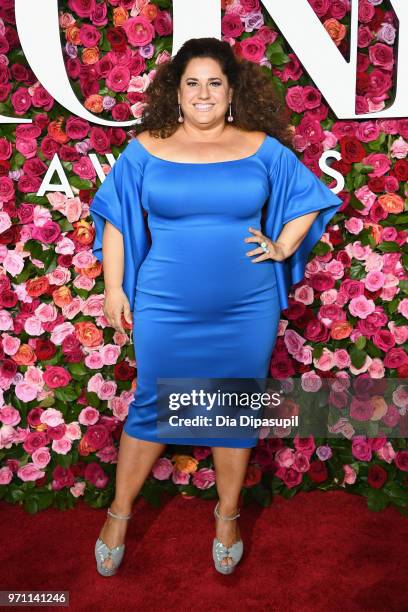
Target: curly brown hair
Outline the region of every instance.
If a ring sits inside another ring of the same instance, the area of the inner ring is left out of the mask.
[[[283,100],[279,96],[268,73],[259,65],[236,56],[229,43],[213,37],[193,38],[186,41],[169,61],[159,65],[156,72],[145,93],[146,100],[141,121],[129,134],[134,138],[138,133],[148,130],[153,137],[167,138],[179,128],[177,89],[187,65],[190,60],[197,57],[211,58],[217,61],[234,91],[231,107],[234,119],[233,124],[243,130],[251,131],[255,130],[262,131],[274,137],[293,150],[292,135],[290,128],[290,114]]]

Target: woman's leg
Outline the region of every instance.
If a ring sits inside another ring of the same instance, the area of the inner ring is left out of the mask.
[[[219,511],[222,516],[235,514],[237,510],[239,497],[245,477],[248,464],[252,448],[236,448],[212,447],[212,452],[216,476],[216,483],[219,499]],[[229,547],[241,537],[237,520],[228,521],[216,519],[216,536],[225,546]],[[231,564],[232,560],[230,556],[222,560],[222,564]]]
[[[162,453],[166,445],[142,440],[130,436],[123,431],[121,436],[116,473],[115,497],[110,506],[112,512],[125,516],[131,512],[133,502],[141,489],[156,460]],[[128,521],[116,519],[108,515],[99,536],[109,548],[118,546],[124,542]],[[104,563],[105,568],[110,568],[113,564],[111,559],[107,558]]]

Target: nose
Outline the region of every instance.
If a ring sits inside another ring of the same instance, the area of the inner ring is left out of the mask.
[[[203,85],[201,86],[200,87],[199,98],[202,99],[208,99],[210,96],[209,92],[208,87],[207,85]]]

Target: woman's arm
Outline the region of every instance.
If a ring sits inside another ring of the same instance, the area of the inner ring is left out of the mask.
[[[313,211],[287,222],[283,227],[276,241],[271,240],[260,231],[250,227],[249,230],[255,235],[245,239],[246,242],[258,242],[256,243],[266,242],[269,252],[265,253],[258,247],[246,253],[249,256],[260,254],[257,258],[250,260],[255,263],[267,259],[271,259],[277,261],[283,261],[292,255],[297,249],[302,242],[320,211]]]
[[[113,225],[107,221],[104,230],[102,247],[105,291],[104,314],[110,325],[122,333],[126,333],[121,322],[122,310],[127,322],[132,323],[132,317],[128,299],[122,288],[124,269],[124,246],[122,233]]]

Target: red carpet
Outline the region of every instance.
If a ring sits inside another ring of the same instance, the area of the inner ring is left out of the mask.
[[[214,534],[212,512],[215,503],[195,499],[169,498],[160,509],[152,509],[142,498],[136,502],[134,515],[128,531],[127,547],[122,565],[117,575],[108,579],[98,575],[94,566],[93,546],[105,516],[105,510],[94,510],[81,503],[76,509],[63,512],[55,509],[43,511],[36,515],[28,515],[19,507],[0,502],[0,517],[2,530],[1,563],[1,589],[70,590],[70,611],[139,610],[144,607],[151,612],[167,609],[185,611],[240,610],[315,612],[400,611],[408,609],[407,573],[408,561],[408,520],[391,507],[380,514],[367,510],[365,499],[341,492],[299,493],[289,501],[277,496],[267,510],[253,504],[242,510],[240,524],[245,547],[243,559],[233,576],[218,575],[212,567],[211,545]]]

